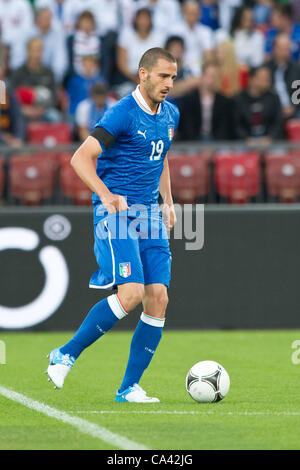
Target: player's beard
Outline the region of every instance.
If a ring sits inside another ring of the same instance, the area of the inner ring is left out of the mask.
[[[155,86],[151,81],[150,77],[148,76],[146,80],[146,86],[145,86],[148,96],[154,104],[159,104],[164,101],[165,98],[160,98],[157,96],[155,96]],[[156,92],[159,93],[159,92],[160,91]]]

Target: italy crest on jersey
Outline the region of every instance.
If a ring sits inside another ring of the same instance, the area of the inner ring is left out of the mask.
[[[129,262],[119,263],[119,272],[120,276],[126,278],[131,275],[131,263]]]
[[[168,135],[169,141],[172,141],[174,134],[174,127],[172,126],[168,126]]]

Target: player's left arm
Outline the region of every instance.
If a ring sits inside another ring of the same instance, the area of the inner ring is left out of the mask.
[[[164,168],[161,175],[159,186],[159,191],[162,197],[163,201],[162,216],[168,230],[173,228],[176,222],[176,215],[174,207],[171,189],[170,173],[169,168],[168,160],[168,156],[166,154],[164,161]]]

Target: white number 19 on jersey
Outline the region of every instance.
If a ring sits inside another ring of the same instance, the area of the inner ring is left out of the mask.
[[[163,152],[164,146],[164,144],[162,140],[160,140],[156,143],[153,141],[151,141],[152,148],[152,152],[150,156],[150,160],[158,160],[160,159]],[[156,155],[155,153],[156,151]]]

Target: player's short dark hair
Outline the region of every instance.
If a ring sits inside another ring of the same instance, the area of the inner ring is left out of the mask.
[[[176,61],[172,54],[162,48],[156,47],[148,50],[144,53],[140,60],[139,64],[139,68],[143,67],[149,71],[156,65],[158,60],[160,59],[164,59],[172,63],[176,63]]]
[[[165,45],[165,49],[168,49],[172,43],[177,42],[179,42],[184,50],[185,43],[184,45],[184,40],[181,36],[173,35],[167,38]]]

